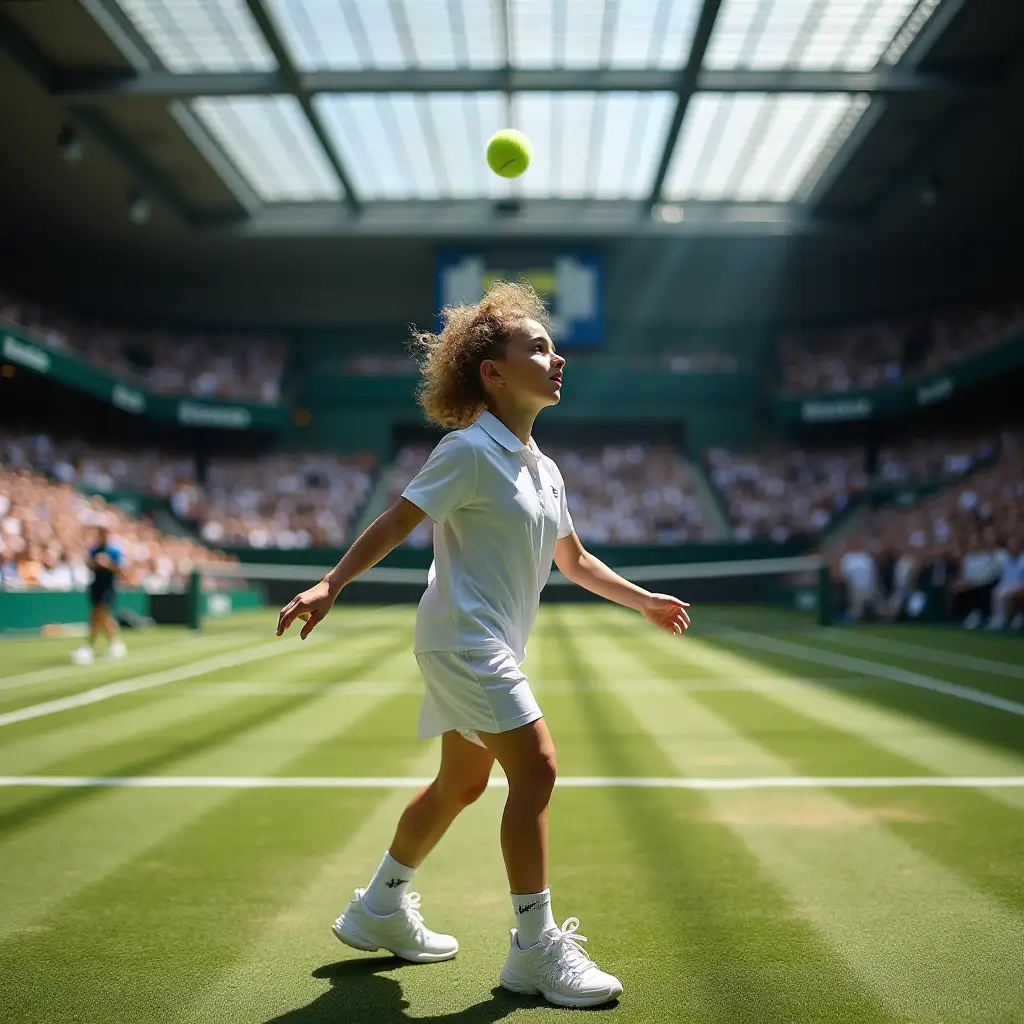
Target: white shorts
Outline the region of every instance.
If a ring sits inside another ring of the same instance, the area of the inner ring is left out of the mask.
[[[526,677],[521,670],[512,651],[506,648],[453,652],[439,651],[416,654],[416,658],[425,682],[425,695],[421,711],[418,731],[420,738],[430,738],[452,729],[483,747],[476,732],[506,732],[544,717]]]

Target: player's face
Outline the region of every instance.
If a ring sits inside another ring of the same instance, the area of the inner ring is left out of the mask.
[[[497,376],[489,374],[485,362],[484,369],[485,377],[493,384],[509,389],[519,398],[533,401],[540,407],[560,402],[563,370],[566,360],[557,353],[548,333],[540,323],[527,319],[508,340],[504,359],[492,360]]]

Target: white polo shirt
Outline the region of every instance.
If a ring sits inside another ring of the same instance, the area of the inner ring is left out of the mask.
[[[554,461],[542,454],[533,441],[527,447],[500,421],[487,410],[469,427],[451,432],[442,439],[402,496],[425,512],[433,522],[434,559],[416,617],[415,653],[510,648],[519,663],[526,659],[526,643],[536,617],[540,594],[550,574],[556,539],[573,533],[562,477]]]

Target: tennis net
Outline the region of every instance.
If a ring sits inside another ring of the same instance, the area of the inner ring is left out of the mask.
[[[671,593],[699,608],[703,629],[755,624],[779,630],[831,623],[830,578],[820,556],[804,556],[653,565],[613,566],[622,575],[648,590]],[[260,621],[265,626],[269,612],[275,612],[298,593],[316,583],[333,567],[328,565],[290,565],[253,562],[201,567],[192,577],[184,605],[184,621],[199,630],[214,620]],[[381,566],[372,568],[348,585],[339,596],[339,603],[384,606],[414,605],[427,585],[427,568],[400,568]],[[601,600],[553,570],[542,596],[542,603]]]

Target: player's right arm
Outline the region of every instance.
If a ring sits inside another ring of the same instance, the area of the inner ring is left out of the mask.
[[[277,633],[280,637],[297,617],[309,615],[300,636],[303,640],[329,612],[342,588],[361,574],[376,564],[405,540],[426,516],[425,511],[401,496],[392,506],[378,517],[356,540],[331,572],[317,584],[293,598],[280,612]]]

